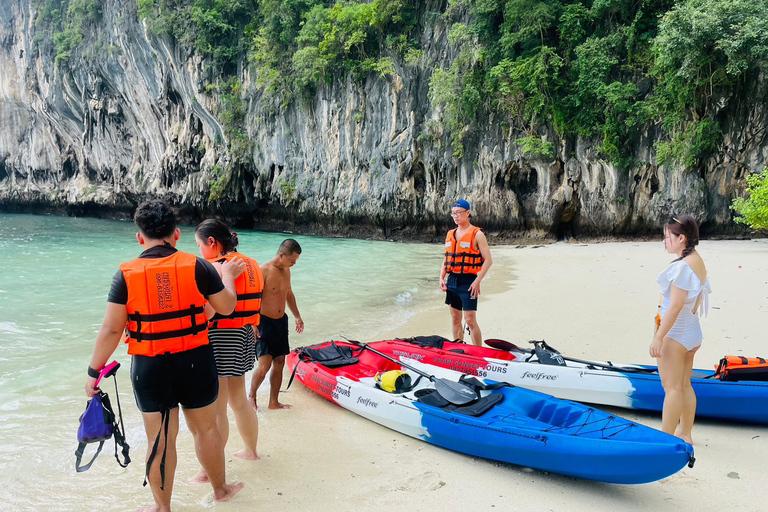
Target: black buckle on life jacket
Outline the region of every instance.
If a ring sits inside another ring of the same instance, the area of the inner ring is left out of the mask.
[[[137,342],[141,343],[142,341],[142,322],[141,313],[137,312],[135,314],[135,320],[137,325],[137,329],[134,338],[135,338]],[[130,314],[129,317],[130,319]]]

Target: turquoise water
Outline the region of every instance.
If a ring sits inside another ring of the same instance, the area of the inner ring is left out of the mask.
[[[0,503],[22,510],[92,510],[76,502],[83,495],[82,484],[105,485],[110,474],[123,481],[122,471],[112,459],[113,442],[106,443],[98,466],[86,473],[75,475],[74,466],[77,422],[86,402],[83,387],[95,336],[102,319],[111,280],[120,262],[134,258],[142,251],[135,238],[136,227],[130,222],[44,216],[0,214],[0,435]],[[291,336],[291,346],[311,344],[344,335],[366,340],[409,319],[420,309],[443,301],[437,286],[442,245],[407,244],[300,236],[239,230],[240,250],[262,263],[273,257],[280,242],[289,236],[298,240],[304,252],[292,272],[293,289],[305,324],[305,334]],[[127,377],[130,360],[122,343],[114,357],[124,365],[119,373],[120,395],[130,439],[140,447],[133,451],[134,465],[141,467],[145,443]],[[197,253],[192,226],[183,226],[179,249]],[[126,497],[141,494],[145,504],[148,496],[134,479],[124,481]],[[130,510],[114,502],[112,507],[101,505],[102,510]],[[105,390],[113,397],[114,385],[110,382]]]

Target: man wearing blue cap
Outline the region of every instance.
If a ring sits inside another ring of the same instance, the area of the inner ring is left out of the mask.
[[[440,276],[440,289],[446,292],[445,303],[450,306],[453,338],[457,340],[463,340],[462,316],[470,332],[472,344],[482,346],[482,335],[476,320],[477,300],[480,294],[480,284],[493,263],[486,237],[481,230],[470,223],[471,211],[469,202],[465,200],[457,200],[452,206],[451,215],[457,227],[447,233],[445,244],[445,257]]]

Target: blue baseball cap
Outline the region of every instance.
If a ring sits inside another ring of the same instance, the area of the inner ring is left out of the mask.
[[[465,200],[462,199],[455,201],[451,208],[462,208],[466,210],[471,210],[470,203]]]

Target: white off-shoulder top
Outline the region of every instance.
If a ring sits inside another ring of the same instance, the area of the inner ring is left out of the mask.
[[[700,346],[703,338],[699,320],[699,316],[708,315],[709,305],[709,295],[712,291],[708,277],[703,284],[697,275],[685,261],[680,260],[672,263],[663,271],[659,274],[656,280],[660,287],[660,291],[663,297],[660,315],[664,317],[670,305],[672,289],[672,284],[678,288],[688,292],[685,304],[674,325],[667,335],[667,337],[674,339],[690,350]],[[698,316],[694,312],[700,295],[702,300],[698,308]]]

